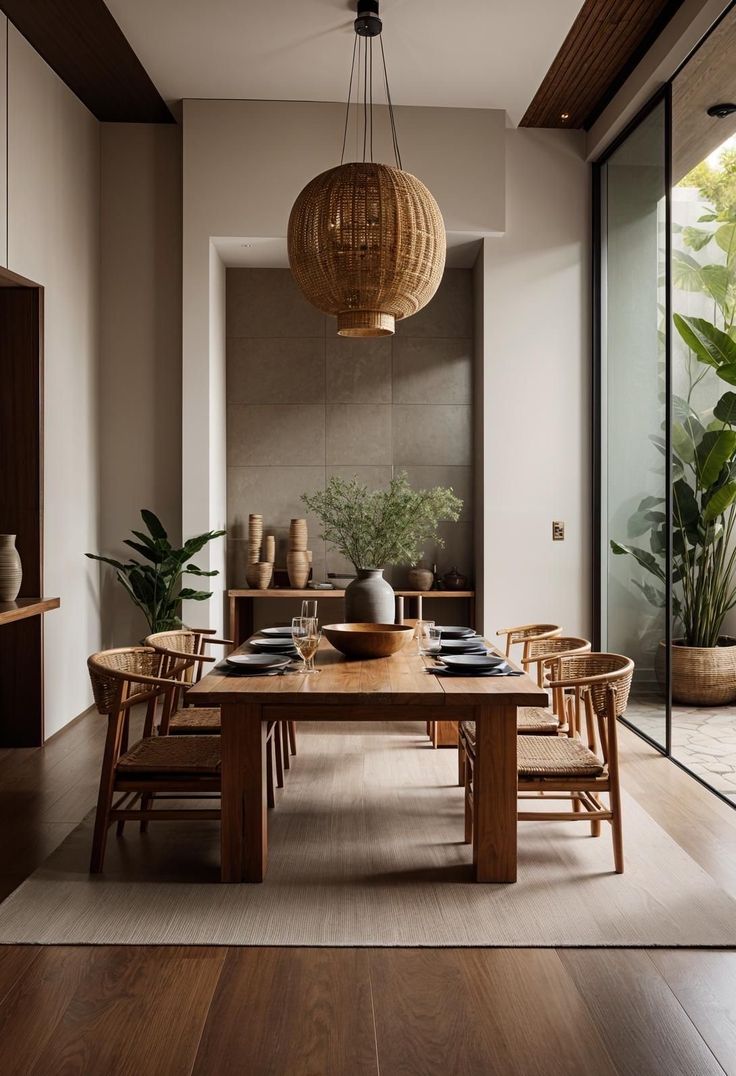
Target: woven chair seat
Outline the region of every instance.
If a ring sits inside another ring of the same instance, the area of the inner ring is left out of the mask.
[[[136,774],[147,776],[162,775],[218,775],[220,768],[220,736],[165,736],[144,738],[122,755],[117,764],[116,770],[127,777]]]
[[[526,733],[531,732],[539,734],[548,733],[557,733],[559,726],[558,717],[551,711],[541,707],[519,707],[517,711],[517,730]]]
[[[577,739],[565,737],[537,736],[528,736],[517,739],[517,757],[518,773],[520,778],[562,778],[599,777],[603,772],[604,766],[600,759]]]
[[[550,711],[535,707],[524,707],[517,710],[517,731],[526,734],[549,735],[558,731],[559,725],[557,717]],[[461,727],[470,745],[474,747],[476,742],[476,724],[474,720],[466,720],[461,722]]]
[[[210,708],[204,707],[187,707],[178,710],[171,716],[168,730],[170,734],[198,734],[202,733],[209,734],[219,734],[221,730],[221,711],[219,707]]]

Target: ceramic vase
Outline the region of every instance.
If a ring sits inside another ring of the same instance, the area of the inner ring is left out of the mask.
[[[305,589],[309,578],[310,566],[306,551],[292,551],[287,554],[287,567],[290,585],[294,589]]]
[[[361,569],[354,580],[347,587],[345,593],[345,614],[347,623],[374,623],[393,624],[395,620],[395,596],[393,588],[383,577],[383,569]]]
[[[408,573],[408,577],[409,589],[424,592],[430,591],[434,582],[434,577],[433,573],[430,569],[419,566],[415,566],[410,569]]]
[[[20,589],[22,578],[22,568],[20,558],[15,545],[16,535],[0,535],[0,601],[15,601]]]

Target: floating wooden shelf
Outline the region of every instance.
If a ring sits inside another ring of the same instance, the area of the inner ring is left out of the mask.
[[[0,602],[0,625],[12,623],[31,617],[41,615],[53,609],[60,607],[60,598],[20,598],[13,602]]]

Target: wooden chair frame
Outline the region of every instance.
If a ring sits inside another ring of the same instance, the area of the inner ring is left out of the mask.
[[[611,824],[615,873],[623,873],[624,865],[617,727],[617,718],[623,715],[634,665],[632,661],[622,655],[582,654],[576,660],[609,658],[617,660],[619,666],[606,672],[588,675],[565,676],[565,663],[572,655],[556,655],[561,675],[548,683],[552,690],[573,691],[577,710],[582,701],[585,715],[586,746],[602,760],[604,768],[601,776],[529,777],[518,778],[518,797],[521,802],[530,799],[561,800],[571,804],[571,811],[518,811],[518,821],[589,821],[593,838],[600,836],[602,820]],[[474,747],[461,727],[461,748],[465,753],[463,769],[465,809],[465,843],[472,842],[474,805]],[[625,687],[622,700],[616,690],[619,684]],[[601,799],[601,793],[607,794],[608,806]]]
[[[117,821],[119,834],[126,821],[139,820],[143,829],[151,819],[176,820],[220,819],[220,809],[157,809],[151,806],[154,798],[192,798],[220,796],[220,778],[207,775],[178,776],[169,778],[157,773],[148,778],[121,773],[116,769],[118,761],[127,749],[130,710],[135,706],[146,704],[146,723],[151,720],[157,704],[180,685],[180,681],[160,675],[152,676],[134,669],[126,670],[112,668],[99,660],[106,655],[156,655],[152,647],[128,647],[94,654],[87,661],[95,684],[95,675],[115,684],[114,690],[102,698],[95,692],[98,711],[107,715],[108,725],[102,764],[90,867],[90,873],[98,873],[102,870],[109,826]],[[118,791],[122,794],[115,802],[114,797]],[[138,800],[141,807],[134,807]]]
[[[555,637],[561,635],[563,630],[561,626],[547,623],[536,623],[498,629],[496,633],[497,637],[506,636],[505,649],[505,656],[510,657],[512,646],[523,643],[522,658],[522,664],[528,656],[529,644],[535,641]]]
[[[171,718],[182,705],[186,705],[186,689],[201,678],[205,663],[212,663],[217,660],[214,656],[206,654],[204,649],[208,644],[229,646],[233,645],[231,640],[212,637],[213,629],[197,629],[183,628],[149,635],[144,642],[164,658],[163,671],[169,676],[176,668],[181,670],[179,687],[170,694],[163,708],[159,730],[161,735],[168,735]],[[277,728],[270,722],[267,731],[267,802],[272,808],[275,804],[274,785],[274,768],[276,776],[275,787],[284,788],[284,771],[290,770],[290,754],[296,755],[296,722],[279,722]],[[162,640],[176,635],[192,638],[192,651],[179,650],[163,645]],[[190,656],[196,657],[193,664],[185,661]]]

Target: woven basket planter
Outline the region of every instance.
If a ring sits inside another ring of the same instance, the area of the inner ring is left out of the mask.
[[[672,699],[674,703],[698,706],[723,705],[736,702],[736,639],[723,636],[719,641],[721,645],[711,648],[687,647],[682,640],[674,640],[671,653]],[[660,642],[657,656],[656,669],[660,684],[664,684],[665,656],[665,642]]]
[[[446,243],[444,224],[437,202],[423,183],[411,174],[383,164],[348,163],[324,172],[306,185],[295,201],[288,224],[288,254],[293,277],[308,300],[321,311],[337,317],[339,335],[365,337],[393,334],[395,321],[413,314],[427,304],[438,288],[444,270]]]

